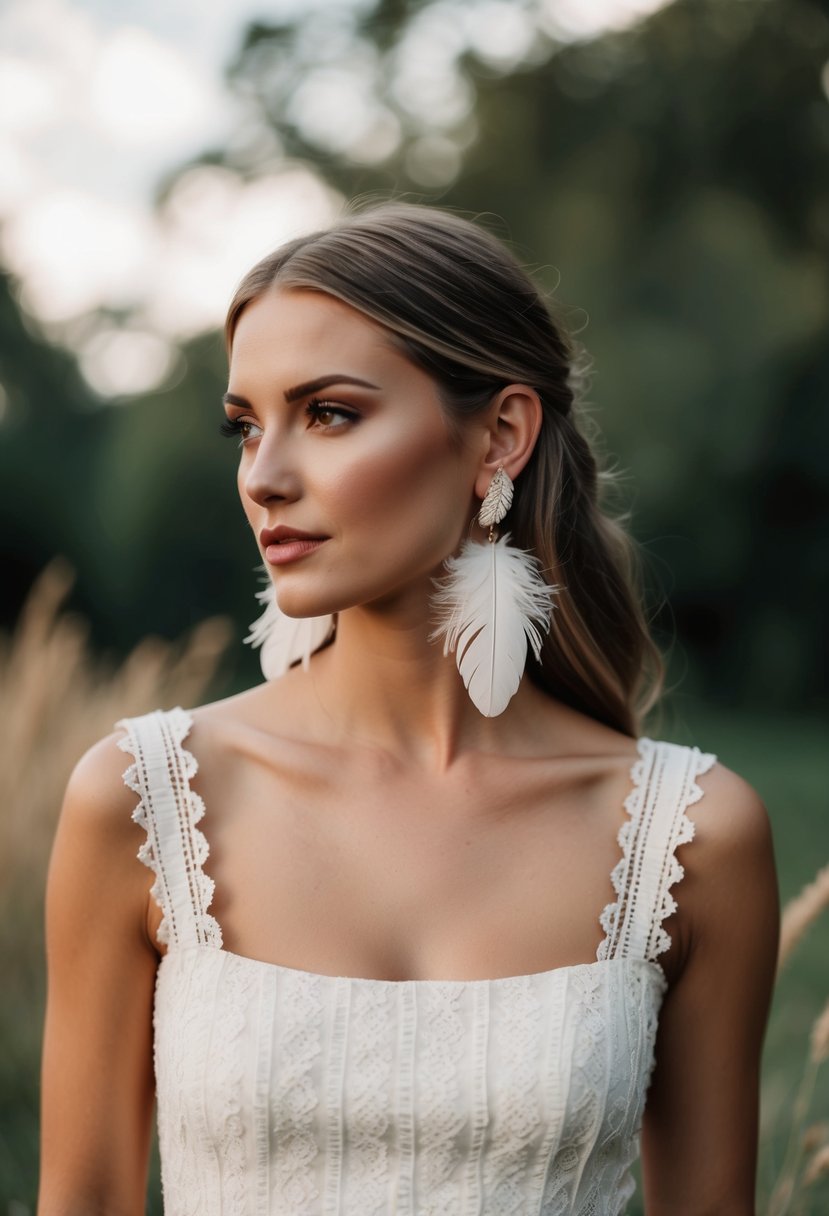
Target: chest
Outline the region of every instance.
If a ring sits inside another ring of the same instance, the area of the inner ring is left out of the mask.
[[[493,981],[399,983],[342,979],[267,965],[208,947],[173,950],[161,965],[156,995],[156,1066],[165,1199],[173,1213],[180,1183],[183,1202],[198,1203],[198,1187],[205,1187],[205,1212],[217,1193],[238,1212],[255,1192],[272,1212],[610,1212],[622,1194],[651,1071],[662,984],[658,966],[640,960],[616,960]]]
[[[309,762],[298,756],[279,764],[272,755],[253,765],[225,766],[218,782],[203,774],[203,796],[209,809],[210,872],[216,884],[214,906],[228,946],[239,953],[321,971],[342,970],[358,975],[492,975],[534,971],[596,958],[599,912],[613,896],[609,875],[618,857],[617,837],[627,773],[557,772],[548,765],[474,766],[428,781],[394,771],[376,760],[356,763]]]

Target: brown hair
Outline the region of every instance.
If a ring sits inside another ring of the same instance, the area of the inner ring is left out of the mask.
[[[242,280],[229,307],[225,329],[228,352],[242,310],[273,286],[316,290],[336,297],[388,328],[409,358],[434,377],[452,434],[461,436],[464,417],[486,407],[498,391],[510,383],[525,383],[538,391],[545,417],[532,455],[516,481],[509,522],[513,543],[538,555],[545,578],[561,587],[539,662],[529,652],[526,672],[543,691],[593,718],[634,737],[640,733],[642,719],[661,694],[665,668],[643,612],[639,550],[625,528],[628,516],[603,509],[616,475],[601,467],[585,433],[586,413],[574,391],[576,347],[538,289],[501,241],[478,225],[449,212],[426,206],[399,202],[378,204],[347,215],[328,229],[293,240],[259,262]]]

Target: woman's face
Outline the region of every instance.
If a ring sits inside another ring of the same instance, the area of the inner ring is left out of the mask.
[[[462,446],[451,441],[433,380],[395,348],[386,329],[335,298],[309,290],[273,289],[243,309],[233,338],[226,409],[228,419],[241,425],[238,487],[243,507],[274,582],[281,611],[296,617],[323,615],[360,604],[392,602],[415,585],[421,591],[446,556],[456,550],[478,505],[472,488],[488,443],[485,428],[469,428]],[[326,539],[319,545],[278,564],[268,563],[260,532],[280,525]]]

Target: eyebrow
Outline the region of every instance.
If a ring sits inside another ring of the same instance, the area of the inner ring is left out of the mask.
[[[379,386],[359,378],[339,373],[332,373],[290,388],[284,392],[285,403],[291,403],[321,390],[337,384],[349,384],[379,391]],[[229,392],[224,394],[223,403],[239,406],[243,408],[250,408],[250,402],[245,398]]]

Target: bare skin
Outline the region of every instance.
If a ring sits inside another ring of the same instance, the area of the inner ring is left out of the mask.
[[[597,917],[614,895],[610,882],[636,741],[550,699],[526,679],[502,716],[484,720],[470,703],[451,658],[428,640],[431,578],[462,541],[499,462],[515,480],[532,452],[541,421],[539,399],[526,385],[506,388],[458,446],[449,441],[432,381],[390,345],[382,329],[328,296],[296,291],[270,293],[244,311],[233,344],[227,414],[246,423],[238,474],[241,501],[253,532],[282,523],[329,538],[319,549],[275,571],[278,601],[291,616],[339,613],[336,642],[278,680],[196,710],[188,745],[200,763],[193,787],[204,797],[215,913],[232,953],[322,974],[388,979],[473,979],[539,972],[594,960],[602,934]],[[160,913],[149,896],[149,873],[134,857],[141,834],[129,818],[136,799],[120,780],[127,759],[116,745],[117,731],[82,756],[68,784],[50,870],[47,915],[49,994],[43,1068],[43,1159],[39,1216],[142,1213],[152,1106],[151,1011]],[[751,1216],[754,1210],[758,1065],[776,958],[777,895],[768,818],[755,790],[719,762],[700,781],[705,797],[690,809],[697,838],[679,851],[688,872],[675,893],[681,907],[667,923],[673,943],[662,961],[668,981],[642,1138],[647,1216]],[[284,390],[337,371],[378,387],[332,385],[319,394],[334,412],[308,417],[307,396],[289,405]]]

